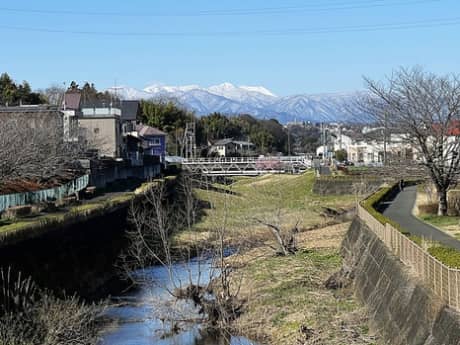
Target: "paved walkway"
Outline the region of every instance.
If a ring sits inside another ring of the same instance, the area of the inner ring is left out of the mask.
[[[403,228],[408,230],[412,234],[421,236],[441,243],[447,246],[460,250],[460,241],[459,241],[436,228],[420,220],[411,214],[415,203],[416,197],[417,186],[405,187],[404,191],[400,192],[393,201],[389,201],[389,205],[383,213],[387,217],[400,224]]]

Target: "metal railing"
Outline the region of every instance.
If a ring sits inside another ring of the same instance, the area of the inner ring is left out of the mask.
[[[265,157],[228,157],[206,158],[184,158],[182,161],[183,164],[211,163],[254,163],[267,161],[282,162],[288,162],[309,163],[311,166],[311,160],[305,157],[301,156],[269,156]]]
[[[358,216],[380,240],[382,240],[391,251],[406,265],[412,268],[415,273],[432,289],[434,293],[444,300],[450,307],[460,310],[460,270],[448,267],[431,255],[417,244],[391,225],[387,223],[385,225],[381,223],[375,218],[362,206],[358,204]]]

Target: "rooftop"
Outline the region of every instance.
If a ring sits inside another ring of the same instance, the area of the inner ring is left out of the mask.
[[[223,138],[225,139],[220,139],[216,141],[215,141],[213,145],[224,145],[234,142],[232,138]]]
[[[25,105],[23,106],[0,106],[0,112],[5,113],[32,113],[45,112],[49,112],[56,111],[58,107],[46,105]]]
[[[139,134],[140,137],[153,136],[166,136],[166,133],[156,128],[141,124],[137,125],[136,126],[136,130]]]
[[[121,103],[121,108],[122,114],[121,116],[123,121],[136,121],[140,106],[139,101],[131,100],[123,100]]]
[[[233,143],[237,145],[251,146],[255,145],[254,144],[248,141],[239,140],[235,140],[232,138],[226,138],[218,140],[212,145],[224,145],[228,144]]]
[[[117,108],[110,107],[106,107],[104,108],[82,108],[82,113],[83,117],[117,117],[121,116],[121,109]]]
[[[63,109],[68,110],[78,110],[80,107],[81,98],[81,94],[80,92],[72,91],[67,91],[64,96],[64,100],[62,106]]]

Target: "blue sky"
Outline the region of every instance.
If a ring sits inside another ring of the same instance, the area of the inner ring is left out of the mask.
[[[55,83],[92,81],[101,89],[117,84],[141,88],[154,83],[170,85],[198,84],[206,87],[227,81],[239,85],[263,85],[279,95],[303,93],[347,92],[363,88],[362,75],[380,79],[397,67],[419,65],[437,73],[460,72],[460,0],[268,0],[232,1],[191,0],[71,1],[32,0],[0,1],[0,72],[6,71],[16,80],[28,80],[34,88],[43,88]],[[416,27],[399,29],[408,25]]]

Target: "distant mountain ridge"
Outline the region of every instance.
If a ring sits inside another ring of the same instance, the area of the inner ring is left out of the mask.
[[[206,115],[213,112],[218,112],[231,115],[246,113],[261,118],[275,118],[283,123],[295,121],[311,121],[315,122],[326,121],[348,121],[352,113],[356,113],[355,99],[358,93],[342,94],[319,94],[315,95],[303,94],[279,97],[263,86],[236,86],[230,83],[224,83],[204,88],[197,85],[174,86],[152,85],[140,90],[125,86],[108,89],[122,99],[173,99],[181,105],[194,111],[199,115]]]

